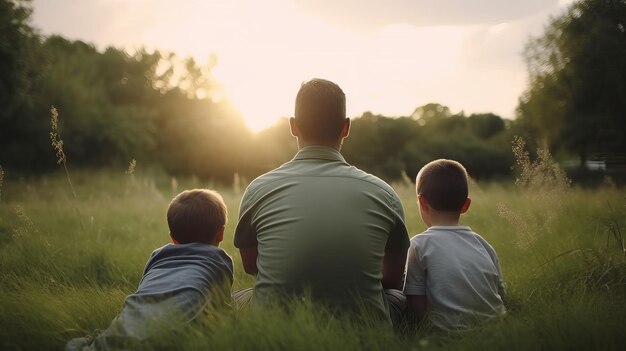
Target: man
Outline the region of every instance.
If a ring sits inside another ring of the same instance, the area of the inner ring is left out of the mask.
[[[344,139],[349,135],[350,121],[346,116],[345,94],[337,84],[323,79],[314,79],[302,84],[295,101],[295,116],[290,119],[291,134],[297,138],[299,151],[291,161],[255,179],[247,188],[242,199],[234,243],[240,251],[245,272],[257,275],[252,300],[252,305],[262,305],[288,297],[310,296],[313,301],[319,302],[335,311],[356,311],[388,321],[397,319],[402,313],[405,301],[400,291],[389,289],[401,287],[409,241],[401,202],[394,190],[385,182],[346,163],[339,151]],[[235,298],[242,302],[251,291],[235,293]]]

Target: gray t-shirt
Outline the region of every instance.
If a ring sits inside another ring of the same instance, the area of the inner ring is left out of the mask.
[[[123,310],[107,329],[96,338],[95,345],[98,349],[106,349],[116,345],[140,341],[156,336],[194,319],[209,306],[216,307],[230,303],[230,294],[233,278],[233,266],[231,257],[221,248],[203,243],[176,244],[168,244],[154,251],[147,263],[137,291],[127,297]]]
[[[313,299],[341,309],[362,308],[388,318],[388,311],[381,283],[381,266],[385,252],[406,252],[409,242],[405,225],[402,205],[395,191],[383,181],[348,164],[337,150],[323,146],[310,146],[301,149],[293,160],[253,181],[246,190],[242,199],[234,241],[236,248],[258,247],[257,274],[252,304],[263,304],[274,295],[301,296],[308,292]]]
[[[505,313],[503,302],[504,292],[504,284],[496,252],[488,242],[469,228],[464,226],[434,226],[412,238],[407,261],[407,272],[404,293],[408,295],[426,295],[428,303],[428,318],[438,327],[448,330],[468,329],[476,319],[482,319]]]

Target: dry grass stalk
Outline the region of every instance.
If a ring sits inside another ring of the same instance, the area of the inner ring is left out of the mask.
[[[57,160],[57,164],[62,165],[64,169],[66,176],[68,182],[74,198],[76,200],[77,196],[72,183],[67,166],[67,158],[64,152],[63,147],[63,141],[60,136],[58,125],[58,111],[53,105],[51,108],[51,129],[50,136],[51,142],[56,154]]]
[[[504,204],[499,204],[499,215],[508,220],[515,229],[518,239],[518,245],[523,248],[534,247],[538,239],[542,234],[551,232],[557,219],[562,211],[564,203],[563,199],[569,193],[571,181],[567,177],[565,173],[553,159],[549,151],[541,148],[537,150],[537,160],[531,160],[529,153],[526,149],[526,145],[523,139],[519,137],[514,137],[512,148],[515,157],[518,174],[516,185],[521,189],[529,206],[512,210]]]
[[[125,173],[129,175],[134,175],[136,167],[136,159],[133,158],[129,163],[128,169],[127,169]]]
[[[12,232],[12,237],[15,241],[20,238],[31,236],[29,235],[36,232],[36,227],[32,221],[27,215],[25,209],[20,205],[14,206],[14,212],[17,217],[19,221],[19,225],[14,228]]]

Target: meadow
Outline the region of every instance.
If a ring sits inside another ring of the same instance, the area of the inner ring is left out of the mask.
[[[498,252],[507,285],[506,303],[509,313],[501,320],[486,324],[470,332],[450,334],[419,330],[396,334],[373,325],[338,319],[313,308],[305,302],[295,303],[291,312],[277,311],[216,314],[178,334],[166,335],[162,343],[147,348],[175,349],[270,350],[504,350],[565,349],[599,350],[624,349],[626,342],[623,337],[626,326],[626,262],[623,237],[626,226],[626,189],[617,187],[608,180],[602,188],[586,189],[570,186],[556,168],[527,164],[516,183],[471,183],[472,208],[461,220],[484,236]],[[123,306],[124,298],[136,288],[146,261],[152,250],[168,242],[165,211],[172,196],[184,189],[199,187],[215,188],[222,193],[230,211],[223,248],[232,256],[235,263],[234,289],[252,286],[254,279],[243,272],[239,255],[232,243],[239,203],[245,184],[217,185],[196,178],[174,179],[139,168],[130,175],[123,170],[95,171],[83,170],[70,173],[74,190],[69,187],[65,172],[30,180],[5,174],[0,191],[0,350],[36,350],[61,349],[69,338],[91,334],[106,327]],[[409,232],[414,235],[426,229],[420,220],[412,183],[404,181],[392,184],[403,200]]]

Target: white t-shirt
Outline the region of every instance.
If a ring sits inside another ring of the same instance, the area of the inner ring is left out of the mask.
[[[447,330],[469,329],[476,320],[504,314],[506,310],[503,304],[504,284],[496,252],[488,242],[469,228],[464,226],[434,226],[412,238],[407,261],[407,272],[404,293],[408,295],[425,295],[428,303],[428,317],[434,325]]]

